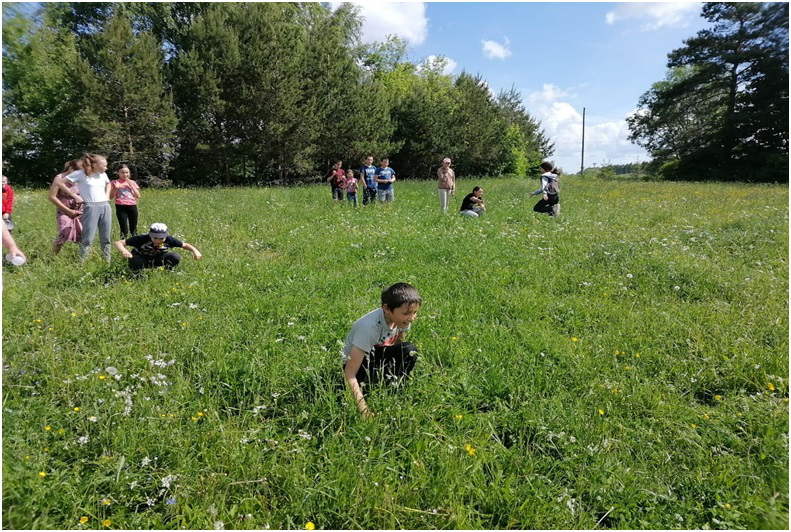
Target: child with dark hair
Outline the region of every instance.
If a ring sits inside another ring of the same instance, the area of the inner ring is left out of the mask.
[[[370,155],[366,157],[363,165],[360,169],[360,179],[363,189],[363,205],[371,204],[375,203],[377,192],[377,185],[374,179],[376,170],[376,166],[373,163],[373,156]]]
[[[461,215],[469,217],[478,217],[485,213],[485,204],[482,195],[484,191],[481,186],[474,186],[472,193],[466,195],[461,204],[460,211]]]
[[[546,161],[541,163],[540,167],[545,172],[541,177],[541,188],[533,192],[531,196],[542,194],[542,199],[532,208],[536,212],[541,212],[549,214],[549,216],[557,216],[560,209],[558,179],[561,173],[551,162]]]
[[[389,165],[389,158],[382,158],[380,163],[381,165],[375,172],[374,180],[377,184],[377,197],[379,202],[382,203],[392,202],[394,199],[394,195],[393,184],[396,178],[394,170]]]
[[[333,200],[338,201],[343,201],[343,196],[345,180],[345,172],[342,168],[342,160],[337,160],[328,172],[326,180],[330,183]]]
[[[116,213],[120,229],[120,236],[122,240],[130,236],[134,236],[137,232],[138,210],[137,203],[140,198],[139,186],[135,181],[131,179],[131,172],[129,168],[126,164],[121,164],[117,171],[117,179],[111,181],[110,197],[115,199]]]
[[[417,349],[414,344],[403,341],[404,333],[409,330],[423,301],[415,288],[407,283],[395,283],[381,293],[381,306],[358,319],[353,325],[347,336],[342,353],[342,360],[344,376],[353,394],[357,405],[366,420],[372,415],[365,401],[361,387],[362,384],[373,384],[383,379],[391,380],[408,378],[417,360]]]
[[[81,219],[83,204],[78,204],[76,200],[79,196],[77,185],[62,178],[79,169],[79,159],[74,159],[65,163],[63,171],[54,178],[50,188],[48,198],[56,207],[56,221],[58,233],[53,242],[52,249],[53,255],[57,255],[65,242],[80,242],[82,234],[82,224]],[[64,185],[70,194],[64,193],[59,183]]]
[[[346,173],[344,188],[346,192],[347,201],[355,207],[359,206],[358,205],[358,181],[355,177],[354,171],[350,168]]]

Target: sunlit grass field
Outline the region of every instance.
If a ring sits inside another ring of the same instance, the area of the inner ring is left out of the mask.
[[[434,182],[395,182],[395,204],[355,209],[331,201],[329,187],[143,190],[140,232],[153,222],[167,222],[173,235],[198,247],[205,257],[198,263],[186,251],[177,272],[150,271],[139,280],[127,274],[125,262],[115,250],[111,266],[101,262],[97,245],[89,262],[80,266],[72,243],[56,259],[48,255],[56,224],[45,191],[18,191],[15,235],[29,262],[21,268],[3,265],[3,526],[7,528],[224,528],[228,529],[527,528],[788,528],[788,188],[784,186],[584,180],[567,176],[561,184],[561,215],[556,219],[531,212],[537,180],[461,180],[449,214],[442,216]],[[415,284],[425,301],[409,336],[421,350],[414,377],[403,389],[373,388],[367,397],[376,418],[365,423],[343,387],[339,350],[353,321],[379,305],[380,290],[399,280]],[[483,185],[489,213],[479,219],[461,218],[459,200],[477,184]]]

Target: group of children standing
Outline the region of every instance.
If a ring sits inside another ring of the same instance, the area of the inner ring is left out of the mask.
[[[180,256],[168,249],[174,247],[182,247],[192,252],[194,258],[200,259],[202,254],[198,250],[167,235],[167,225],[159,223],[152,224],[148,234],[137,235],[138,211],[137,204],[141,196],[139,186],[131,177],[131,171],[127,165],[121,163],[116,172],[116,179],[110,181],[106,173],[107,161],[105,157],[97,154],[86,154],[81,158],[66,162],[63,171],[53,179],[49,193],[49,199],[56,207],[57,235],[53,242],[52,251],[56,256],[66,242],[80,242],[79,257],[83,261],[88,257],[97,231],[103,256],[109,262],[111,258],[112,215],[109,200],[114,201],[121,239],[114,244],[126,259],[134,272],[146,267],[164,266],[172,269],[180,262]],[[133,253],[129,252],[124,246],[133,247]]]
[[[389,167],[389,158],[382,158],[379,167],[373,166],[373,156],[367,156],[357,174],[353,169],[343,170],[341,159],[335,162],[329,172],[326,180],[330,183],[333,200],[342,201],[345,190],[347,201],[357,207],[358,203],[358,190],[361,185],[363,189],[363,205],[373,204],[377,199],[383,203],[393,202],[394,198],[393,184],[396,178],[394,170]]]

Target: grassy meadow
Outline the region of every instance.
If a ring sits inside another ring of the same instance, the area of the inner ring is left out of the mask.
[[[173,235],[198,247],[205,257],[195,262],[187,251],[177,272],[150,271],[140,279],[132,277],[115,249],[111,265],[101,262],[97,244],[85,265],[76,262],[77,246],[69,243],[55,259],[48,253],[55,233],[54,210],[43,191],[17,191],[15,238],[29,259],[21,269],[3,263],[2,525],[7,528],[126,529],[562,528],[715,529],[788,527],[788,237],[788,186],[583,180],[572,176],[563,179],[559,219],[531,212],[537,180],[482,180],[489,213],[477,220],[458,216],[459,200],[477,183],[462,179],[448,215],[441,215],[434,182],[395,182],[395,204],[356,209],[331,202],[329,187],[143,190],[139,232],[155,221],[167,222]],[[415,284],[425,301],[409,336],[421,350],[414,377],[403,389],[373,388],[366,397],[376,418],[364,423],[343,386],[339,350],[353,321],[379,305],[380,290],[399,280]]]

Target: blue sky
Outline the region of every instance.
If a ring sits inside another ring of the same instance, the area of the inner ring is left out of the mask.
[[[504,2],[360,2],[361,14],[365,18],[364,41],[383,40],[389,32],[405,39],[410,43],[409,59],[418,63],[431,56],[443,56],[448,59],[447,72],[458,75],[462,70],[481,74],[495,92],[513,86],[521,92],[527,111],[542,121],[545,132],[556,142],[555,163],[568,172],[579,171],[582,112],[586,107],[585,166],[650,160],[645,151],[629,142],[625,118],[635,110],[639,97],[666,74],[667,54],[709,24],[700,17],[702,3]]]

